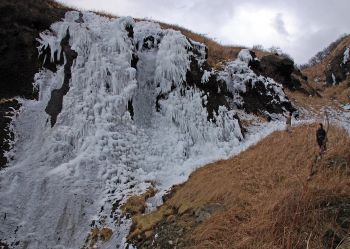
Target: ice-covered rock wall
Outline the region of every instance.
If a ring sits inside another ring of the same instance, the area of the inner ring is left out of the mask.
[[[349,59],[350,57],[350,47],[348,46],[337,52],[327,66],[325,71],[326,77],[326,81],[328,85],[334,85],[338,84],[343,81],[349,79],[350,67]]]
[[[248,99],[244,100],[244,94],[257,87],[260,81],[272,105],[279,106],[281,111],[287,108],[280,104],[288,102],[280,85],[269,79],[255,76],[249,68],[245,57],[228,65],[224,72],[218,74],[209,69],[206,63],[206,49],[204,45],[189,40],[177,31],[161,29],[159,25],[151,22],[136,22],[131,18],[108,19],[91,13],[68,12],[63,20],[52,25],[51,30],[41,34],[39,50],[50,69],[44,68],[36,74],[34,85],[39,91],[39,101],[19,100],[23,106],[13,122],[13,130],[17,138],[11,153],[13,159],[0,176],[0,207],[2,218],[0,229],[0,238],[15,248],[82,248],[92,226],[112,228],[113,236],[100,248],[123,248],[131,220],[122,217],[118,208],[121,203],[125,202],[129,194],[143,193],[152,180],[160,192],[153,200],[156,204],[163,193],[173,185],[184,181],[195,168],[214,160],[227,157],[239,148],[244,140],[237,112],[238,103],[247,103]]]

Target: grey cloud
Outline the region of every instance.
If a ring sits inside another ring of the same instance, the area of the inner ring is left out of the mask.
[[[289,36],[289,34],[287,30],[286,29],[285,24],[283,19],[283,15],[280,13],[278,13],[275,17],[274,22],[273,20],[273,25],[277,32],[282,35]]]
[[[227,44],[236,44],[235,40],[227,40],[221,36],[220,29],[235,17],[235,10],[244,7],[248,5],[253,6],[257,9],[272,9],[277,14],[270,24],[281,36],[277,39],[266,37],[266,39],[270,39],[270,44],[264,45],[267,47],[278,46],[295,58],[296,62],[300,63],[304,63],[314,54],[344,33],[350,33],[350,17],[349,13],[350,5],[350,0],[338,0],[334,1],[324,0],[239,0],[194,0],[190,1],[186,0],[151,0],[102,0],[98,1],[84,0],[60,0],[70,5],[75,5],[81,8],[105,9],[118,15],[129,15],[137,17],[145,17],[173,24],[178,24],[199,33],[206,34],[211,37],[219,40],[225,40]],[[286,24],[286,20],[287,15],[293,16],[297,30],[293,32]],[[260,41],[250,41],[254,44],[260,44]],[[285,42],[287,37],[290,42]]]

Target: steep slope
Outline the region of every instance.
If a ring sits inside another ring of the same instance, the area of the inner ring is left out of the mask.
[[[350,202],[349,188],[350,140],[348,136],[344,136],[344,130],[332,127],[329,131],[327,152],[321,160],[314,161],[318,149],[313,134],[318,124],[295,126],[291,135],[283,131],[274,133],[235,157],[210,164],[194,172],[186,183],[175,187],[165,199],[165,204],[153,213],[133,216],[134,224],[129,239],[140,248],[283,248],[326,248],[345,248],[350,230],[349,222]],[[307,181],[312,163],[317,171],[311,181]]]
[[[38,92],[38,100],[18,99],[22,107],[11,125],[16,138],[12,150],[7,154],[9,161],[8,166],[0,175],[1,193],[1,208],[4,218],[0,227],[0,237],[14,248],[82,248],[98,228],[109,233],[109,240],[101,244],[101,248],[123,247],[131,224],[130,219],[121,214],[120,205],[127,201],[129,195],[142,193],[153,185],[158,191],[149,205],[160,204],[162,195],[173,185],[184,181],[194,169],[206,163],[237,153],[273,130],[282,128],[281,112],[295,110],[284,93],[282,85],[269,78],[257,75],[247,66],[252,57],[248,50],[240,51],[238,59],[229,63],[223,71],[212,70],[207,63],[206,46],[188,39],[179,32],[172,30],[162,30],[158,24],[151,22],[136,22],[131,18],[108,19],[89,12],[67,12],[64,19],[55,23],[38,38],[40,56],[43,60],[43,68],[35,75],[34,86]],[[277,121],[242,127],[241,121],[257,122],[257,118],[245,112],[260,114]]]
[[[348,81],[349,65],[349,56],[350,38],[349,34],[339,41],[336,45],[326,56],[315,64],[311,66],[304,69],[303,73],[308,76],[309,80],[313,83],[333,85],[338,84],[343,81]]]

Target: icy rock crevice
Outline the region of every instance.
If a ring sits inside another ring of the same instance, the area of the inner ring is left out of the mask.
[[[16,154],[8,169],[0,174],[0,186],[1,210],[7,215],[0,228],[0,236],[10,243],[20,241],[16,248],[81,248],[91,226],[112,227],[113,237],[100,248],[119,247],[123,248],[131,221],[122,216],[118,207],[132,194],[143,193],[149,186],[148,181],[155,181],[160,193],[154,199],[155,204],[164,192],[173,185],[185,181],[194,169],[206,163],[226,157],[239,150],[244,139],[235,107],[231,102],[234,95],[238,98],[239,90],[248,75],[255,83],[256,79],[245,61],[235,61],[238,72],[232,72],[228,69],[220,75],[222,81],[217,81],[219,75],[211,74],[207,83],[202,84],[201,79],[208,66],[206,62],[206,49],[204,45],[189,40],[180,33],[172,30],[162,30],[159,25],[151,22],[135,22],[130,18],[109,19],[89,13],[68,12],[63,20],[52,25],[51,32],[44,32],[40,37],[41,49],[50,48],[50,57],[46,60],[57,61],[65,52],[62,43],[69,30],[69,48],[77,53],[73,63],[68,63],[67,54],[64,65],[58,65],[55,71],[44,69],[36,75],[34,84],[39,90],[39,101],[21,100],[22,106],[20,113],[13,123],[17,140],[15,146]],[[49,122],[50,116],[45,112],[54,91],[68,83],[69,89],[62,98],[62,107],[52,128]],[[274,98],[283,102],[283,90],[266,79],[264,86],[272,85],[268,93],[275,93]],[[67,66],[70,70],[72,77],[65,78]]]

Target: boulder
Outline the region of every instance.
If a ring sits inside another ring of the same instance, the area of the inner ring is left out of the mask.
[[[306,81],[307,77],[303,75],[299,69],[295,67],[294,61],[286,56],[274,54],[267,55],[261,58],[261,60],[257,60],[254,52],[251,52],[254,59],[250,61],[249,65],[254,72],[258,75],[262,75],[266,77],[269,77],[280,83],[285,87],[292,91],[300,91],[306,94],[311,94],[302,86],[302,81]]]

